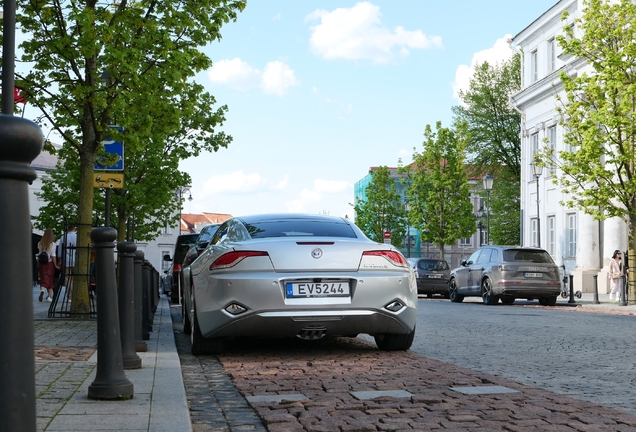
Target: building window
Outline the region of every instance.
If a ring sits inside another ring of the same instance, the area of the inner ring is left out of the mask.
[[[567,213],[566,216],[566,256],[570,258],[576,257],[576,244],[577,240],[576,233],[576,213]]]
[[[538,223],[537,225],[538,220],[537,218],[533,218],[532,220],[531,218],[531,243],[533,247],[538,247]]]
[[[554,37],[553,39],[548,40],[547,47],[547,61],[548,71],[549,73],[555,70],[555,50],[556,46]]]
[[[460,239],[460,246],[470,246],[472,244],[471,240],[473,239],[469,237],[470,238],[464,238]]]
[[[548,234],[547,238],[548,242],[547,247],[548,253],[553,257],[556,253],[556,220],[554,216],[549,216],[547,219],[547,228]]]
[[[547,144],[550,150],[551,154],[551,165],[554,166],[554,162],[556,159],[556,126],[552,126],[547,129]]]
[[[539,137],[538,133],[536,133],[530,136],[530,144],[531,152],[532,152],[530,160],[533,161],[535,158],[538,152],[539,148]]]
[[[165,255],[169,255],[170,253],[171,252],[167,250],[163,250],[162,252],[161,250],[161,263],[162,271],[169,270],[171,263],[171,261],[166,261],[163,259]]]
[[[530,53],[530,77],[531,83],[537,82],[538,78],[538,63],[537,52],[536,50]]]
[[[172,233],[172,227],[170,226],[170,222],[166,222],[166,224],[163,229],[163,234],[166,235],[171,235]]]

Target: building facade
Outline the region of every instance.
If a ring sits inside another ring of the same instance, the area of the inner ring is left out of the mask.
[[[522,115],[521,128],[521,181],[522,243],[528,246],[540,246],[548,251],[558,265],[563,267],[565,273],[574,275],[574,289],[586,292],[593,292],[594,283],[593,276],[598,274],[599,292],[607,292],[608,280],[605,268],[614,249],[628,250],[627,225],[619,217],[597,222],[588,214],[580,210],[565,207],[562,203],[566,197],[555,183],[555,177],[561,174],[558,165],[543,169],[540,176],[533,174],[531,165],[537,152],[544,146],[549,146],[557,153],[562,150],[567,150],[563,141],[563,130],[557,110],[559,96],[564,96],[563,86],[558,74],[562,72],[573,75],[592,71],[586,61],[563,54],[556,40],[566,26],[574,26],[574,20],[581,15],[584,0],[561,0],[515,36],[510,43],[521,55],[521,90],[511,98],[511,102]],[[569,13],[568,22],[563,22],[561,18],[566,9]]]

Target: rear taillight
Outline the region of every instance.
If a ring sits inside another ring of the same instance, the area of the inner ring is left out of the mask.
[[[223,255],[218,258],[210,265],[209,270],[213,270],[224,269],[232,267],[236,265],[244,259],[249,257],[264,256],[268,256],[268,252],[258,251],[232,251],[234,252],[229,252]]]
[[[181,272],[182,268],[182,264],[174,263],[173,266],[173,272],[176,273]]]
[[[409,267],[409,266],[406,260],[399,252],[386,250],[379,250],[377,251],[367,251],[363,253],[363,256],[380,256],[385,258],[393,264],[397,266]]]

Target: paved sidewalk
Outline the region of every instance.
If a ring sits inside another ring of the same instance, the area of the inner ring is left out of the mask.
[[[142,369],[124,371],[134,386],[133,399],[120,401],[97,401],[88,399],[88,387],[95,379],[97,356],[97,321],[93,320],[47,319],[49,302],[38,302],[39,289],[34,290],[36,388],[36,410],[38,431],[146,431],[192,431],[181,371],[181,367],[175,344],[168,300],[162,295],[154,317],[153,330],[147,343],[148,351],[138,353],[142,361]]]

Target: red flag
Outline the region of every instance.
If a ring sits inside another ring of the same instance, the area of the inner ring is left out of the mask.
[[[22,95],[21,94],[21,89],[18,87],[14,87],[14,101],[15,103],[19,103],[26,104],[26,97]]]

